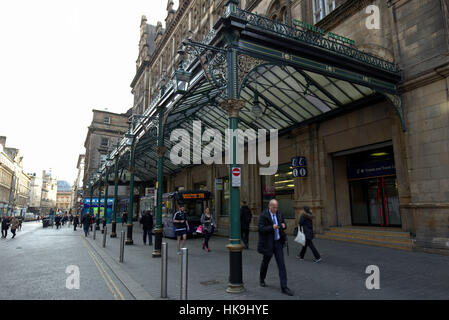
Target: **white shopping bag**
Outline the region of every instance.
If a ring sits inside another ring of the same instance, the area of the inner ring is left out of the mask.
[[[295,241],[299,243],[304,246],[306,241],[306,238],[304,234],[301,230],[301,228],[298,228],[298,233],[295,239]]]

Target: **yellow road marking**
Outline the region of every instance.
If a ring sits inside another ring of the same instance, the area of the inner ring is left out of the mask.
[[[87,249],[89,254],[97,267],[103,279],[116,300],[120,299],[117,295],[118,292],[119,297],[120,295],[121,300],[125,300],[124,296],[123,295],[118,288],[107,272],[104,268],[102,264],[91,250],[87,245],[85,239],[81,237],[83,244],[86,248]],[[112,285],[113,287],[110,286]]]

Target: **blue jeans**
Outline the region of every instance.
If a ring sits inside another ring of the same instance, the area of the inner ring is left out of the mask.
[[[146,243],[147,234],[148,234],[149,242],[149,244],[152,244],[152,229],[143,229],[143,241],[145,245]]]

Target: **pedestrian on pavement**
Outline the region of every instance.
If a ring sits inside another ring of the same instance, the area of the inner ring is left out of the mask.
[[[60,215],[58,215],[60,214],[56,215],[55,220],[56,227],[58,230],[61,225],[61,221],[62,219]]]
[[[210,252],[209,243],[209,241],[213,233],[215,226],[215,221],[213,217],[210,212],[210,208],[206,207],[204,212],[201,217],[200,221],[202,225],[202,228],[204,236],[204,240],[202,244],[202,249],[208,251],[206,252]]]
[[[148,234],[149,244],[151,247],[152,245],[152,239],[153,221],[153,217],[151,213],[152,212],[148,210],[146,211],[145,211],[140,220],[140,224],[142,224],[143,230],[143,242],[145,246],[146,244],[146,240]]]
[[[90,231],[93,231],[93,226],[95,223],[95,217],[92,215],[90,215],[88,214],[90,221]]]
[[[240,212],[241,232],[241,237],[246,249],[249,249],[249,236],[250,224],[252,219],[252,215],[251,211],[247,205],[247,201],[243,201],[243,205],[241,208]]]
[[[10,223],[10,219],[7,217],[3,217],[2,222],[1,220],[2,237],[2,238],[6,238]]]
[[[79,223],[79,219],[77,215],[76,214],[74,218],[73,216],[73,220],[74,230],[75,232]]]
[[[72,225],[73,221],[74,218],[72,214],[70,214],[69,219],[68,227],[70,227]]]
[[[18,218],[17,217],[13,217],[11,221],[11,231],[13,235],[12,238],[15,238],[16,234],[16,230],[18,229],[20,223]]]
[[[314,217],[309,207],[305,207],[300,218],[299,224],[299,228],[302,228],[304,234],[306,238],[305,244],[300,252],[297,256],[298,260],[303,260],[308,247],[310,247],[315,258],[314,261],[316,263],[323,261],[322,260],[318,251],[315,247],[312,241],[314,237],[313,226],[313,222],[312,220]]]
[[[122,228],[125,223],[127,223],[128,217],[128,216],[127,212],[124,212],[122,215],[122,222],[121,220],[122,224]]]
[[[89,227],[93,226],[92,225],[91,222],[92,222],[92,218],[89,214],[85,214],[82,219],[81,223],[83,224],[83,228],[86,238],[89,234]]]
[[[284,259],[283,248],[286,242],[286,236],[285,232],[286,226],[283,216],[278,210],[278,202],[274,199],[269,202],[269,207],[262,212],[260,216],[258,225],[259,231],[258,252],[263,255],[263,258],[260,270],[260,286],[264,287],[266,286],[265,279],[267,274],[269,263],[274,254],[276,261],[278,267],[280,280],[281,292],[292,297],[295,294],[287,287],[287,273]]]
[[[177,250],[178,248],[177,254],[180,255],[181,253],[181,248],[184,248],[186,243],[187,237],[187,230],[189,230],[189,225],[187,219],[186,214],[184,211],[184,204],[179,204],[179,211],[176,212],[173,217],[173,221],[177,238]],[[182,241],[183,239],[182,247],[180,247],[180,242],[182,237]]]

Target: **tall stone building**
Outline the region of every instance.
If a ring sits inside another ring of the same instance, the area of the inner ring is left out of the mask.
[[[113,148],[115,148],[118,142],[127,131],[129,127],[128,121],[131,114],[131,108],[126,114],[119,114],[106,111],[97,110],[93,110],[93,119],[91,124],[88,128],[88,132],[84,144],[86,150],[85,154],[84,165],[83,189],[87,195],[85,187],[90,179],[105,162],[108,154]]]
[[[397,239],[404,234],[413,235],[414,247],[427,250],[447,249],[449,218],[449,81],[449,4],[447,0],[295,0],[254,0],[240,1],[180,0],[176,11],[172,1],[168,1],[165,27],[159,21],[156,26],[153,51],[139,51],[137,72],[132,84],[135,101],[135,112],[139,113],[160,103],[161,79],[171,79],[179,63],[178,49],[183,39],[189,38],[220,46],[228,39],[215,37],[224,29],[233,27],[238,57],[237,67],[240,99],[245,99],[245,108],[240,114],[240,122],[246,126],[281,128],[282,134],[279,139],[279,172],[272,176],[259,176],[257,165],[242,165],[242,175],[245,182],[240,189],[241,199],[247,200],[256,217],[272,197],[277,199],[292,229],[303,207],[308,205],[316,213],[315,228],[324,237],[340,240],[355,238],[353,227],[367,226],[377,231],[389,228],[389,238],[357,239],[361,243],[379,244],[386,243],[391,247],[410,249],[410,241]],[[213,192],[219,229],[226,230],[229,225],[229,169],[224,165],[196,165],[174,171],[173,167],[166,171],[165,191],[205,188]],[[370,63],[377,58],[401,79],[397,87],[399,96],[378,95],[377,84],[370,77]],[[292,159],[298,156],[307,159],[309,174],[301,178],[293,178]],[[252,116],[255,91],[266,106],[261,118]],[[210,119],[218,125],[220,118],[204,111],[211,106],[204,105],[195,114],[198,120]],[[146,19],[142,19],[140,47],[150,38],[145,37]],[[225,12],[225,5],[237,3],[238,10]],[[223,181],[224,189],[215,191],[216,178]],[[257,58],[246,55],[250,49],[258,54]],[[338,108],[331,112],[326,105],[334,105]],[[137,84],[147,81],[141,90]],[[401,72],[396,71],[393,62],[399,66]],[[298,67],[298,61],[304,61],[303,67]],[[357,79],[352,73],[363,76]],[[361,60],[367,67],[360,67]],[[256,218],[252,227],[256,230]]]
[[[53,177],[51,171],[46,171],[44,170],[42,174],[42,181],[41,204],[41,215],[48,215],[52,210],[54,211],[56,210],[57,192],[57,178]]]
[[[72,202],[71,207],[74,212],[77,213],[80,208],[80,206],[83,196],[82,180],[84,176],[84,170],[85,156],[84,154],[80,154],[77,163],[77,176],[75,181],[74,182],[72,190]]]
[[[6,137],[0,137],[0,142],[2,153],[1,176],[0,178],[2,182],[2,192],[0,195],[3,199],[3,212],[7,212],[9,214],[20,215],[24,215],[27,211],[29,203],[30,177],[23,172],[23,157],[19,149],[6,147]],[[7,203],[5,198],[8,191],[9,191]]]
[[[34,214],[39,214],[41,209],[42,190],[43,186],[43,182],[42,177],[37,176],[36,172],[31,174],[27,174],[30,176],[31,180],[30,186],[29,207],[29,212],[36,213]]]

